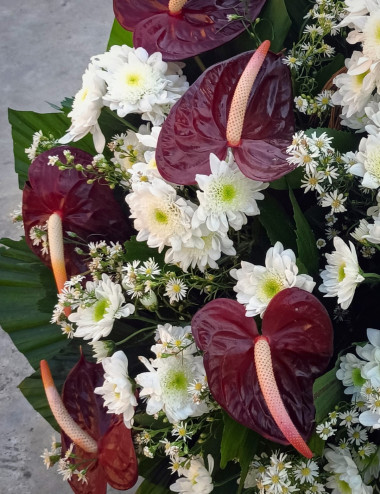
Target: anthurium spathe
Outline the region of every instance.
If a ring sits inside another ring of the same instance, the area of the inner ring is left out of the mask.
[[[269,304],[262,320],[262,330],[260,334],[253,318],[246,317],[244,309],[239,303],[228,299],[216,299],[197,312],[192,321],[192,330],[196,343],[204,353],[204,362],[210,390],[216,400],[235,420],[259,433],[266,438],[282,444],[292,444],[303,455],[311,458],[312,454],[305,443],[312,431],[315,411],[313,403],[312,387],[315,378],[325,370],[333,351],[333,333],[330,318],[322,305],[312,294],[297,288],[289,288],[278,293]]]
[[[241,17],[254,21],[264,5],[266,0],[251,0],[244,2],[237,0],[225,0],[221,2],[217,0],[157,0],[153,2],[149,0],[114,0],[113,4],[116,19],[126,30],[133,31],[133,43],[135,47],[143,47],[151,54],[158,51],[162,53],[163,59],[168,61],[185,59],[224,44],[243,32],[245,28]],[[230,15],[235,16],[235,20],[230,19]]]
[[[68,170],[61,170],[56,166],[48,165],[50,156],[58,158],[62,163],[66,163],[65,151],[70,151],[75,163],[85,166],[91,164],[93,157],[84,151],[66,146],[61,146],[42,153],[34,160],[29,169],[29,179],[25,186],[23,194],[23,208],[22,212],[26,241],[30,247],[47,265],[51,265],[51,253],[47,250],[41,250],[40,246],[35,244],[32,233],[35,226],[44,226],[50,220],[51,225],[54,232],[60,228],[65,238],[69,235],[65,232],[74,232],[84,242],[103,240],[124,242],[132,235],[132,229],[108,186],[95,181],[92,185],[87,183],[87,177],[80,172],[72,169]],[[84,272],[87,268],[83,261],[84,257],[77,254],[75,250],[76,245],[72,243],[66,243],[63,250],[64,262],[69,276]],[[59,222],[61,226],[53,224]],[[48,243],[53,243],[51,238]]]
[[[287,161],[286,148],[291,142],[294,131],[293,100],[290,74],[288,69],[283,63],[280,55],[268,52],[269,42],[265,41],[255,52],[247,52],[213,66],[204,72],[175,105],[163,125],[159,138],[156,153],[157,168],[165,179],[177,184],[194,184],[196,174],[210,174],[209,156],[213,152],[219,159],[225,160],[229,146],[242,173],[253,180],[267,182],[277,179],[291,171],[292,167]]]
[[[72,475],[68,477],[71,488],[77,494],[106,494],[108,484],[117,489],[124,490],[131,488],[136,482],[138,477],[137,462],[132,439],[131,432],[124,424],[122,415],[107,413],[107,409],[103,406],[103,399],[94,392],[95,387],[102,385],[104,378],[102,365],[87,362],[82,355],[79,361],[69,374],[64,384],[61,399],[54,385],[50,371],[46,361],[41,361],[41,373],[49,404],[56,419],[62,430],[62,457],[65,458],[67,470],[72,470]],[[80,477],[75,472],[83,471],[86,481],[82,481]]]

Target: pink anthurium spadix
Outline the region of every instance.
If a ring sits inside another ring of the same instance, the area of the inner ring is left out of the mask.
[[[180,184],[194,184],[196,174],[210,174],[210,153],[214,153],[219,159],[224,160],[227,155],[228,147],[232,149],[234,158],[243,174],[254,180],[268,182],[279,178],[290,172],[295,167],[287,162],[286,149],[291,142],[294,131],[293,99],[290,72],[282,62],[281,54],[277,55],[268,51],[270,42],[266,41],[254,52],[247,52],[213,66],[204,72],[174,106],[163,125],[159,138],[156,154],[157,166],[161,174],[166,180]]]
[[[124,490],[131,488],[136,482],[138,476],[137,461],[130,429],[125,426],[121,415],[109,414],[103,404],[103,399],[94,392],[95,387],[103,385],[103,365],[87,362],[82,355],[79,361],[69,374],[64,385],[61,398],[56,388],[48,365],[46,361],[41,361],[41,374],[48,401],[53,414],[61,428],[62,450],[63,458],[71,443],[74,443],[72,463],[86,471],[87,482],[82,482],[75,473],[69,481],[72,490],[77,494],[106,494],[108,484],[117,489]]]
[[[67,170],[61,170],[56,166],[48,165],[50,156],[57,156],[62,163],[66,163],[65,151],[70,151],[74,158],[74,162],[85,166],[91,164],[93,157],[84,151],[66,146],[61,146],[42,153],[34,160],[29,169],[29,179],[24,186],[22,211],[26,242],[35,253],[46,264],[52,267],[59,292],[67,277],[83,272],[87,269],[83,256],[76,253],[77,244],[73,243],[62,244],[66,232],[73,232],[79,237],[81,242],[94,242],[102,240],[117,242],[124,242],[132,235],[132,228],[108,186],[95,181],[92,185],[87,183],[88,178],[82,173],[73,169]],[[41,244],[35,242],[32,233],[34,227],[45,228],[47,224],[48,250],[41,248]]]
[[[235,420],[257,432],[267,439],[283,444],[291,444],[303,455],[310,458],[312,454],[306,443],[313,429],[315,413],[312,390],[314,380],[326,369],[333,352],[333,334],[332,325],[327,312],[321,303],[310,293],[297,288],[289,288],[278,293],[271,301],[263,316],[260,335],[254,319],[245,316],[245,308],[237,302],[229,299],[217,299],[209,303],[196,313],[192,321],[192,331],[198,346],[204,353],[204,363],[210,389],[215,399]]]
[[[244,17],[246,22],[255,20],[267,0],[249,0],[245,2],[238,0],[223,0],[223,2],[216,0],[114,0],[113,4],[116,19],[127,30],[133,32],[133,43],[135,47],[144,47],[150,55],[155,52],[161,52],[164,60],[170,61],[188,58],[226,43],[243,32],[245,28],[244,22],[238,17]],[[235,20],[230,19],[230,15],[235,16]]]

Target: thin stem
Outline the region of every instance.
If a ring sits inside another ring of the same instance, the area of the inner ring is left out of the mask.
[[[197,54],[194,58],[195,61],[198,66],[202,72],[203,72],[207,69],[200,57]]]
[[[380,275],[375,273],[363,273],[363,272],[361,273],[364,278],[369,281],[380,281]]]
[[[145,331],[154,329],[156,328],[156,324],[155,326],[151,326],[143,328],[133,333],[127,337],[120,341],[116,343],[116,346],[118,346],[128,341],[133,338],[137,335]]]

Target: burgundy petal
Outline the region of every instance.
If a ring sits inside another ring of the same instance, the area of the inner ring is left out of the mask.
[[[192,330],[197,344],[204,353],[204,363],[211,392],[216,400],[235,420],[256,431],[266,438],[279,443],[288,444],[269,412],[258,383],[254,360],[254,341],[258,333],[254,320],[245,316],[245,309],[240,303],[228,299],[218,299],[209,303],[196,314],[192,321]],[[312,389],[313,381],[326,367],[332,352],[332,326],[326,311],[320,302],[312,295],[305,291],[294,288],[282,291],[272,299],[263,317],[263,335],[267,336],[271,349],[273,366],[277,384],[285,406],[296,428],[305,439],[309,437],[313,426],[314,412]]]
[[[156,155],[157,166],[161,174],[166,180],[180,184],[194,184],[196,174],[210,174],[209,155],[213,152],[220,159],[225,159],[228,147],[226,132],[229,111],[235,87],[253,52],[248,52],[215,65],[204,72],[175,105],[164,123],[159,137]],[[245,117],[240,146],[233,148],[234,157],[241,171],[249,178],[265,182],[274,180],[293,170],[286,160],[286,148],[290,144],[294,131],[293,100],[290,73],[287,67],[282,63],[281,56],[268,52],[252,89]]]
[[[74,232],[87,242],[101,240],[124,242],[132,235],[132,228],[115,199],[112,192],[107,185],[96,182],[87,185],[87,178],[80,172],[73,170],[60,171],[57,166],[47,166],[49,156],[57,155],[62,162],[67,163],[62,151],[70,150],[76,162],[85,165],[90,164],[94,158],[89,154],[79,149],[62,146],[42,153],[34,160],[29,169],[29,180],[25,186],[23,194],[23,217],[26,240],[29,246],[41,259],[45,264],[50,265],[49,255],[42,254],[40,246],[35,246],[29,236],[30,231],[33,226],[45,224],[51,214],[57,211],[61,211],[63,230]],[[87,269],[82,257],[75,252],[75,244],[65,244],[65,250],[66,268],[69,276],[83,272]]]
[[[133,43],[135,47],[144,47],[150,55],[158,51],[162,53],[164,60],[180,60],[188,58],[226,43],[244,31],[244,24],[240,21],[228,21],[227,16],[231,14],[245,15],[253,21],[258,15],[266,0],[249,0],[248,12],[242,0],[225,0],[221,2],[217,0],[188,0],[179,15],[171,15],[168,9],[168,0],[114,0],[113,4],[116,19],[127,30],[134,32]]]

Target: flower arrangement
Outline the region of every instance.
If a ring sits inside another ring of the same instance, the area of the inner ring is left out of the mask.
[[[13,216],[24,225],[25,239],[17,242],[2,238],[1,263],[2,325],[37,371],[20,385],[25,397],[62,434],[42,456],[47,467],[55,467],[76,494],[105,494],[108,485],[123,491],[134,487],[139,474],[144,479],[137,493],[316,493],[369,494],[380,492],[380,334],[377,296],[380,235],[380,121],[378,29],[380,6],[371,0],[267,0],[227,1],[170,0],[146,1],[114,0],[115,20],[107,52],[92,57],[76,96],[62,102],[58,113],[44,115],[10,110],[17,173],[23,192],[22,210]]]

